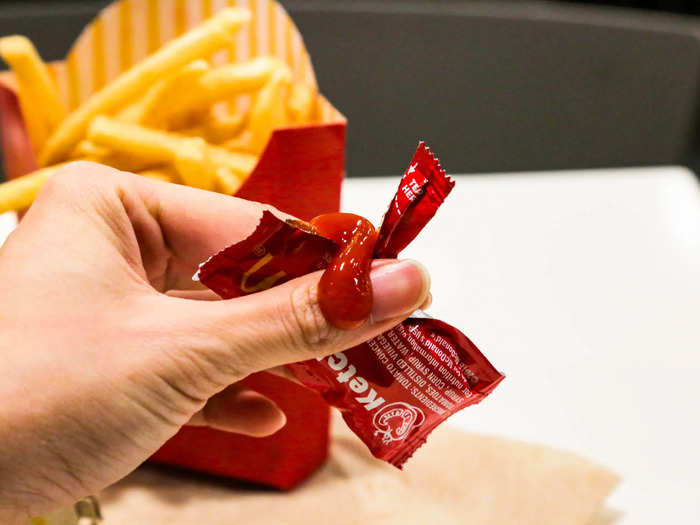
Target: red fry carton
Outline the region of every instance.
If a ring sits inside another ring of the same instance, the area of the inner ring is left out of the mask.
[[[284,9],[274,0],[122,0],[107,7],[82,32],[63,61],[50,64],[50,70],[68,107],[73,110],[107,83],[165,43],[227,6],[245,7],[252,12],[252,22],[237,32],[232,49],[219,51],[212,59],[214,64],[245,61],[258,56],[275,56],[287,63],[292,71],[294,81],[317,87],[312,65],[300,34]],[[185,427],[152,456],[152,461],[249,481],[283,489],[290,489],[307,477],[326,459],[328,451],[329,408],[316,393],[269,374],[259,373],[246,378],[243,383],[274,400],[287,414],[287,426],[268,438],[253,438],[200,427]],[[314,123],[275,130],[251,175],[237,193],[238,197],[270,204],[285,212],[306,220],[320,214],[338,210],[344,167],[346,119],[321,95],[316,96],[314,111]],[[37,161],[22,116],[11,74],[0,76],[0,120],[4,166],[9,179],[19,177],[37,168]],[[245,96],[234,102],[241,111],[251,102]]]

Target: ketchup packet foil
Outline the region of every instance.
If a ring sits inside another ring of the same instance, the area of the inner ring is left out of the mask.
[[[373,455],[400,468],[434,428],[454,413],[485,398],[504,378],[469,339],[457,329],[417,310],[406,320],[380,335],[351,349],[325,357],[292,364],[287,367],[302,384],[319,392],[328,403],[340,410],[345,421],[369,448]],[[263,290],[308,273],[329,267],[341,249],[336,243],[322,236],[309,224],[265,211],[255,231],[246,239],[223,250],[201,265],[196,278],[224,298],[231,298]],[[421,142],[385,215],[374,246],[373,258],[393,258],[413,240],[434,215],[454,185],[427,147]]]

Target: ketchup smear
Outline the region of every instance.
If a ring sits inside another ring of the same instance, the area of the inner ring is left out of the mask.
[[[377,239],[377,232],[371,222],[358,215],[347,213],[330,213],[317,216],[310,221],[314,231],[320,235],[331,240],[338,245],[339,250],[326,269],[319,283],[319,304],[326,319],[334,326],[340,329],[353,329],[364,323],[371,313],[373,299],[370,272],[374,249]]]

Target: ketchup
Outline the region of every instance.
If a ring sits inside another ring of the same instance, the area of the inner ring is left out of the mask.
[[[487,397],[503,378],[473,343],[456,328],[417,311],[400,323],[366,342],[334,354],[287,365],[294,377],[304,385],[317,391],[331,405],[339,409],[349,427],[368,447],[373,455],[400,468],[433,430],[452,414]],[[319,302],[324,315],[334,326],[344,329],[357,327],[367,319],[372,310],[372,288],[369,276],[372,258],[383,259],[395,258],[429,222],[454,185],[428,148],[421,142],[385,214],[378,233],[368,221],[358,215],[335,213],[319,216],[309,222],[277,216],[269,210],[265,210],[255,231],[245,239],[226,248],[201,265],[196,278],[225,299],[257,292],[318,270],[326,269],[319,283]]]
[[[355,328],[363,324],[370,314],[373,302],[370,272],[373,253],[377,238],[377,231],[368,220],[358,215],[347,213],[330,213],[315,217],[310,222],[315,232],[338,245],[339,250],[330,262],[319,283],[319,304],[326,319],[335,327],[346,330]]]

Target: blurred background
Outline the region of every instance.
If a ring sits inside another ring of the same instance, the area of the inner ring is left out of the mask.
[[[449,174],[489,174],[459,178],[460,189],[432,222],[433,234],[421,236],[404,254],[424,261],[434,275],[435,315],[465,330],[509,376],[491,402],[452,419],[455,427],[574,451],[608,467],[623,479],[608,505],[621,523],[700,523],[698,488],[700,426],[692,400],[698,399],[700,366],[697,321],[700,302],[700,194],[695,176],[678,165],[700,172],[700,0],[523,1],[434,0],[279,0],[299,27],[313,61],[321,91],[347,118],[347,180],[343,190],[343,208],[377,221],[397,180],[359,177],[398,176],[421,138],[434,146]],[[28,35],[46,60],[62,59],[81,30],[111,0],[0,2],[0,35]],[[529,470],[508,455],[497,457],[514,479],[527,479]],[[539,484],[527,481],[534,494],[543,488],[577,490],[564,482]],[[653,168],[569,173],[565,170],[642,166]],[[290,188],[296,205],[305,192]],[[617,519],[608,517],[591,523],[610,525]],[[536,468],[549,464],[536,455]],[[131,487],[158,483],[137,481]]]
[[[438,145],[451,173],[462,173],[677,164],[697,168],[700,163],[700,143],[698,139],[698,111],[700,68],[700,18],[700,2],[688,0],[634,0],[574,2],[526,1],[515,2],[386,0],[382,1],[282,0],[302,31],[314,62],[322,92],[348,117],[348,175],[353,176],[390,175],[402,166],[420,138]],[[36,1],[28,2],[0,2],[0,34],[20,33],[30,36],[46,59],[61,59],[80,30],[108,0],[60,1]]]

